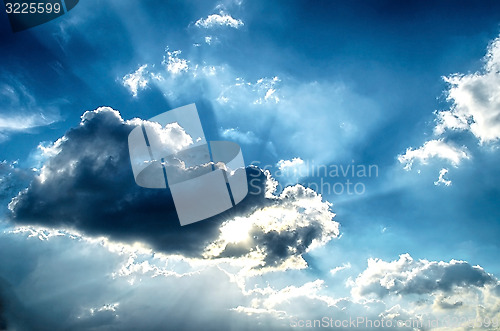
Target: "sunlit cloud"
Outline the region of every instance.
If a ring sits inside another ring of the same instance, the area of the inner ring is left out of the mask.
[[[137,97],[138,90],[144,90],[147,86],[149,81],[147,75],[147,64],[146,64],[139,67],[134,73],[128,74],[123,77],[123,85],[128,88],[134,97]]]
[[[238,28],[244,25],[243,20],[233,18],[229,14],[225,14],[221,12],[220,14],[212,14],[205,18],[201,18],[195,22],[195,26],[202,28],[207,28],[205,29],[212,28],[218,26],[225,26],[233,28]]]
[[[485,58],[486,62],[482,71],[469,74],[455,74],[444,78],[450,87],[447,93],[447,98],[452,104],[451,110],[437,112],[437,124],[435,130],[435,134],[441,134],[448,130],[456,130],[460,131],[467,130],[471,132],[478,138],[481,143],[487,143],[497,141],[500,137],[500,92],[498,89],[500,82],[500,37],[492,41],[489,46]]]
[[[465,147],[459,147],[455,146],[451,143],[445,142],[442,138],[437,140],[431,140],[424,143],[424,145],[416,149],[408,148],[404,154],[397,156],[400,163],[404,164],[405,169],[410,170],[415,162],[416,160],[422,164],[427,164],[431,159],[436,158],[448,161],[454,166],[458,166],[462,160],[471,158]]]

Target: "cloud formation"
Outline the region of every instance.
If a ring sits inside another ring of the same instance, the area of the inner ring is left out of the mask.
[[[173,51],[169,51],[167,50],[162,62],[168,72],[174,76],[187,71],[189,68],[188,61],[185,59],[178,57],[183,53],[179,50]]]
[[[316,245],[325,243],[339,234],[338,223],[333,221],[334,214],[330,210],[331,205],[313,191],[300,186],[290,187],[279,195],[275,195],[276,184],[268,173],[254,167],[247,168],[250,195],[235,207],[208,220],[181,227],[179,223],[171,195],[169,190],[149,189],[141,188],[135,184],[131,169],[127,143],[128,133],[139,124],[151,126],[151,130],[161,130],[166,142],[173,141],[172,135],[179,137],[183,131],[175,127],[160,128],[159,124],[135,119],[128,121],[123,120],[118,112],[108,107],[102,107],[96,110],[84,112],[79,126],[71,129],[51,146],[44,148],[46,160],[38,174],[27,189],[20,192],[9,204],[11,221],[22,224],[31,224],[72,229],[96,236],[106,236],[113,240],[129,242],[144,242],[157,250],[213,259],[226,258],[243,258],[252,260],[252,266],[257,269],[272,268],[301,268],[306,265],[301,256]],[[181,147],[181,146],[170,146],[171,151]],[[245,240],[233,241],[243,236]]]
[[[49,125],[60,120],[58,112],[52,105],[43,107],[38,105],[33,95],[26,86],[13,77],[4,74],[0,76],[4,82],[0,84],[0,106],[2,109],[2,114],[0,114],[0,142],[8,140],[10,134],[14,132],[25,132],[37,127]]]
[[[17,161],[11,162],[4,160],[0,162],[0,202],[5,202],[9,200],[16,195],[23,186],[28,184],[34,175],[33,171],[19,167]],[[1,204],[0,209],[3,211],[5,204]]]
[[[500,92],[498,88],[500,84],[500,37],[496,37],[489,45],[484,59],[485,63],[481,71],[468,74],[455,74],[442,78],[450,85],[446,92],[448,100],[451,104],[450,110],[435,111],[435,125],[433,129],[434,139],[428,140],[419,148],[408,148],[404,154],[398,155],[398,159],[406,170],[410,170],[415,160],[426,165],[431,158],[439,158],[447,161],[457,168],[462,160],[472,158],[466,146],[459,147],[453,142],[457,139],[452,133],[463,132],[468,132],[478,139],[481,145],[497,143],[500,138]],[[442,169],[435,184],[448,186],[452,183],[443,177],[449,170]]]
[[[322,201],[322,197],[312,190],[299,185],[285,188],[279,196],[270,195],[274,192],[267,192],[271,202],[263,208],[258,209],[244,217],[237,217],[232,220],[224,222],[220,228],[220,236],[208,246],[204,253],[207,258],[240,256],[249,260],[249,265],[258,269],[262,268],[273,269],[277,268],[286,269],[299,269],[304,268],[308,265],[301,256],[314,247],[323,245],[339,235],[339,224],[332,221],[334,214],[330,211],[331,203]]]
[[[352,290],[355,296],[364,296],[372,294],[380,298],[390,294],[404,295],[413,294],[431,294],[436,292],[451,293],[457,288],[467,288],[474,287],[481,288],[488,284],[496,284],[497,280],[478,266],[473,266],[464,261],[453,260],[449,262],[420,260],[415,260],[408,254],[401,254],[399,260],[388,262],[378,259],[369,259],[367,269],[360,274],[356,279]]]
[[[295,170],[295,168],[299,168],[303,166],[304,162],[300,157],[296,157],[290,160],[283,160],[278,161],[277,165],[280,171],[281,170],[282,171]]]
[[[349,279],[348,284],[351,288],[352,301],[361,303],[375,301],[383,303],[383,307],[379,307],[382,311],[377,315],[386,320],[399,321],[411,329],[433,330],[442,328],[447,329],[465,330],[489,326],[495,321],[494,328],[500,325],[500,314],[498,309],[500,305],[500,284],[499,280],[479,266],[474,266],[465,261],[452,260],[448,262],[441,261],[415,260],[408,254],[402,254],[397,260],[389,261],[373,258],[369,259],[367,268],[356,277],[354,281]],[[461,317],[455,321],[449,321],[450,314]]]
[[[243,21],[239,19],[235,19],[228,14],[221,13],[219,14],[214,14],[210,15],[206,18],[201,18],[195,22],[195,26],[206,29],[215,27],[220,26],[225,26],[238,29],[240,27],[244,25]]]
[[[445,176],[448,172],[448,169],[444,168],[440,170],[438,180],[434,182],[435,186],[440,185],[442,184],[446,186],[450,186],[452,183],[452,181],[445,178]]]
[[[162,329],[191,330],[196,329],[223,330],[236,328],[240,330],[255,330],[257,325],[276,330],[290,330],[291,319],[334,315],[345,318],[352,314],[361,314],[376,317],[369,309],[377,308],[378,303],[355,304],[347,298],[336,298],[324,292],[327,286],[325,280],[293,281],[294,285],[271,284],[260,275],[256,277],[232,271],[229,264],[222,260],[193,259],[177,255],[162,254],[141,247],[117,244],[101,238],[94,238],[60,230],[50,230],[33,227],[23,227],[0,233],[0,248],[5,253],[0,256],[0,263],[5,268],[4,279],[0,280],[0,302],[4,303],[2,323],[10,329],[31,330],[45,328],[49,330],[69,329],[73,330],[104,329]],[[279,275],[288,284],[295,278],[280,271]],[[26,263],[22,265],[16,262],[15,256],[22,256]]]
[[[435,140],[431,140],[424,143],[424,145],[416,149],[408,148],[404,154],[398,156],[398,161],[406,166],[403,167],[407,170],[411,169],[416,160],[422,164],[427,164],[430,159],[435,158],[439,158],[448,161],[454,166],[458,166],[462,160],[471,158],[470,157],[465,146],[459,147],[455,146],[451,143],[446,142],[442,139]]]
[[[202,96],[212,108],[217,121],[221,127],[220,135],[233,135],[236,140],[260,143],[270,154],[275,154],[274,146],[281,146],[285,149],[293,150],[304,159],[308,159],[320,163],[326,163],[337,157],[347,156],[353,152],[350,146],[358,144],[369,136],[378,121],[381,120],[379,106],[365,96],[357,93],[342,82],[312,81],[297,81],[287,77],[283,79],[276,75],[247,79],[245,74],[226,63],[221,64],[209,58],[201,61],[198,54],[189,49],[172,51],[167,50],[160,66],[151,65],[150,78],[147,85],[156,88],[168,99],[181,103],[188,103]],[[317,121],[318,118],[330,118],[331,121]],[[258,142],[253,137],[252,132],[257,138],[266,137]],[[313,108],[315,116],[310,116]],[[234,128],[234,123],[238,123],[238,127]],[[287,131],[291,135],[282,135]]]
[[[216,295],[222,291],[238,301],[245,300],[237,286],[227,281],[227,276],[216,267],[172,256],[166,256],[136,247],[115,245],[101,239],[96,239],[62,231],[52,231],[29,228],[20,229],[0,233],[0,247],[4,253],[0,257],[3,279],[0,279],[0,304],[1,310],[0,327],[5,325],[9,330],[78,330],[141,329],[145,330],[164,329],[189,330],[200,329],[208,323],[213,330],[227,329],[227,323],[223,317],[227,317],[231,302]],[[203,288],[203,295],[198,291],[192,291],[193,287]],[[21,255],[24,262],[22,265],[16,262]]]
[[[128,88],[134,97],[137,97],[138,90],[141,90],[146,88],[149,81],[147,75],[147,64],[141,66],[133,73],[128,74],[123,77],[122,80],[123,85]]]
[[[500,138],[500,91],[498,87],[500,83],[500,37],[496,37],[489,45],[484,60],[485,64],[481,70],[473,73],[465,74],[456,73],[443,78],[448,85],[446,93],[447,100],[451,105],[448,110],[435,111],[435,124],[433,130],[433,138],[424,142],[420,148],[407,148],[405,153],[398,155],[398,161],[403,164],[405,170],[410,170],[416,161],[423,165],[428,164],[431,159],[440,159],[447,162],[457,168],[463,160],[470,159],[474,156],[465,145],[458,146],[458,141],[461,145],[465,141],[471,149],[470,142],[478,140],[480,146],[491,145],[495,147]],[[438,177],[434,184],[438,185],[450,186],[452,181],[443,177],[448,174],[448,169],[441,167]],[[460,133],[467,133],[468,137]]]
[[[159,253],[140,245],[122,245],[103,238],[90,237],[62,230],[50,230],[29,226],[16,228],[0,233],[0,264],[4,268],[3,277],[0,281],[0,301],[2,305],[2,317],[0,323],[12,329],[40,329],[40,324],[49,329],[86,330],[90,328],[101,329],[163,329],[190,330],[207,325],[215,330],[237,328],[241,330],[254,330],[256,324],[279,330],[289,330],[292,325],[326,317],[338,320],[361,317],[372,320],[398,322],[419,321],[425,324],[419,329],[430,329],[429,322],[449,316],[451,311],[470,320],[499,318],[500,290],[496,279],[481,268],[462,261],[443,262],[412,259],[407,253],[398,260],[388,262],[377,259],[369,261],[368,267],[354,279],[352,295],[343,295],[327,290],[332,284],[314,274],[312,279],[304,273],[278,271],[267,275],[242,273],[226,259],[189,258],[181,255]],[[358,328],[369,330],[379,330],[362,325]],[[19,255],[23,257],[24,264],[17,263]],[[412,329],[403,325],[398,330]],[[173,310],[176,314],[164,314]]]
[[[231,140],[237,141],[244,144],[252,144],[259,143],[260,139],[251,131],[242,132],[236,128],[227,128],[229,129],[221,130],[221,133],[220,131],[221,136]]]
[[[453,104],[450,110],[437,112],[435,134],[441,134],[448,130],[455,130],[459,131],[468,130],[482,143],[488,143],[500,140],[500,92],[498,88],[500,84],[500,36],[492,41],[488,48],[485,58],[485,64],[482,71],[470,74],[455,74],[444,78],[446,82],[450,85],[448,92],[447,99]]]

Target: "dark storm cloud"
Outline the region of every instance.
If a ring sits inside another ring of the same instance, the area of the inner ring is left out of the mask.
[[[83,114],[81,125],[70,130],[45,152],[48,156],[40,173],[9,205],[11,221],[18,224],[32,224],[50,227],[72,228],[94,236],[104,235],[113,240],[128,242],[138,241],[147,243],[157,250],[180,253],[189,256],[199,256],[209,244],[218,238],[221,224],[238,216],[246,216],[266,206],[279,206],[288,209],[301,194],[279,197],[265,197],[265,185],[270,180],[259,168],[247,168],[247,176],[252,182],[249,195],[235,207],[210,219],[181,227],[169,189],[149,189],[140,187],[135,183],[130,164],[127,141],[128,135],[138,122],[123,120],[118,112],[109,108],[104,107]],[[311,224],[302,225],[300,231],[290,228],[282,232],[277,231],[261,233],[256,243],[266,247],[265,263],[273,265],[291,255],[300,255],[310,246],[314,239],[324,241],[325,237],[313,216]],[[226,250],[224,256],[240,256],[237,252],[230,253]],[[326,213],[329,222],[337,226],[331,219],[334,214]]]
[[[185,227],[180,226],[169,190],[140,188],[134,181],[129,158],[127,142],[128,134],[136,126],[123,121],[118,113],[108,108],[103,108],[94,112],[88,112],[83,116],[81,125],[68,131],[55,149],[60,152],[47,160],[42,171],[42,176],[32,181],[28,189],[21,192],[10,205],[12,212],[11,219],[15,222],[41,225],[46,226],[75,228],[91,235],[105,235],[117,240],[132,241],[146,241],[156,248],[166,250],[177,250],[188,253],[200,250],[206,240],[216,235],[219,219],[201,222]]]

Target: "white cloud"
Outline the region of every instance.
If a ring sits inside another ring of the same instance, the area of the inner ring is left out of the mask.
[[[439,261],[415,260],[408,254],[403,254],[396,260],[387,262],[380,259],[369,259],[367,268],[357,276],[354,281],[350,281],[352,300],[362,303],[371,300],[379,300],[383,302],[385,307],[391,307],[378,314],[385,320],[402,321],[410,320],[421,323],[418,329],[437,329],[444,326],[450,327],[454,326],[458,330],[469,329],[475,321],[491,321],[496,318],[499,323],[500,314],[498,309],[500,305],[500,281],[479,266],[474,266],[465,261],[452,260],[448,262]],[[435,321],[442,321],[451,315],[460,317],[456,322],[446,324],[441,322],[437,326]]]
[[[226,275],[211,263],[179,256],[157,254],[147,249],[110,242],[105,238],[91,238],[72,232],[27,227],[1,233],[0,246],[3,252],[0,260],[5,269],[0,280],[0,293],[2,304],[1,318],[5,318],[9,329],[32,330],[41,328],[81,330],[96,329],[154,329],[159,327],[171,329],[200,329],[208,320],[217,319],[218,329],[227,329],[223,316],[233,306],[216,294],[223,292],[242,303],[246,301],[239,288],[227,281]],[[193,285],[206,287],[203,296],[199,296],[199,291],[191,291]],[[13,263],[21,255],[28,264]],[[176,311],[177,318],[163,312]],[[195,317],[191,316],[193,310],[198,312]],[[15,291],[10,290],[13,283],[16,287]],[[209,279],[219,279],[215,284]],[[175,297],[179,300],[164,300]],[[17,279],[24,279],[21,285]]]
[[[290,160],[279,160],[277,164],[279,170],[284,171],[293,170],[297,168],[301,168],[303,166],[304,162],[300,157],[296,157]]]
[[[182,52],[179,50],[173,51],[171,52],[167,50],[167,56],[163,59],[162,63],[166,68],[168,72],[175,76],[183,72],[187,72],[189,68],[188,63],[189,62],[185,59],[180,58],[179,56]]]
[[[8,140],[11,133],[16,132],[29,132],[29,130],[35,128],[49,125],[56,122],[60,120],[59,116],[48,116],[41,114],[12,115],[6,115],[0,115],[0,143]]]
[[[221,12],[220,14],[215,14],[209,15],[206,19],[201,18],[197,21],[195,23],[196,26],[202,28],[212,28],[218,26],[227,26],[233,28],[238,28],[244,25],[243,21],[239,19],[235,19],[229,15]]]
[[[500,86],[500,37],[497,38],[489,45],[487,54],[485,58],[486,62],[483,71],[470,74],[456,74],[444,78],[446,82],[450,84],[447,99],[452,102],[452,109],[445,111],[437,112],[437,124],[435,130],[435,134],[441,134],[448,130],[469,130],[479,139],[481,143],[486,143],[496,141],[500,138],[500,91],[497,86]]]
[[[259,143],[260,139],[251,131],[242,132],[240,131],[236,128],[231,128],[223,130],[222,129],[221,135],[226,138],[246,144],[252,144]]]
[[[388,262],[378,259],[369,259],[367,269],[360,274],[354,282],[352,292],[354,297],[366,296],[372,294],[381,298],[390,294],[432,294],[436,292],[445,293],[451,293],[459,288],[483,287],[488,284],[496,284],[497,280],[491,275],[487,273],[480,266],[473,266],[464,261],[451,260],[450,262],[421,260],[415,260],[408,254],[401,254],[398,260]]]
[[[59,119],[57,117],[47,116],[40,114],[30,114],[28,115],[0,115],[0,132],[17,131],[24,131],[36,127],[48,125],[54,123]]]
[[[450,162],[453,166],[457,167],[461,161],[471,157],[465,146],[457,147],[452,143],[455,138],[447,133],[463,131],[470,132],[478,139],[480,144],[493,143],[500,139],[500,90],[497,86],[500,86],[500,36],[490,43],[485,58],[485,64],[481,71],[468,74],[453,74],[443,78],[449,85],[447,92],[447,100],[452,103],[450,109],[435,112],[435,125],[433,131],[435,138],[426,142],[418,149],[408,148],[405,154],[398,156],[399,162],[403,164],[406,170],[410,170],[415,160],[425,164],[432,158],[440,158]],[[438,185],[443,184],[447,186],[451,185],[451,181],[443,178],[449,169],[442,169],[439,174],[439,179],[433,184]]]
[[[139,89],[142,90],[147,87],[149,81],[147,75],[148,71],[147,70],[147,63],[141,66],[133,73],[125,75],[122,79],[122,84],[129,89],[133,96],[136,97]]]
[[[265,78],[259,79],[255,85],[256,90],[264,95],[253,102],[259,104],[270,102],[273,103],[280,103],[280,98],[277,93],[277,85],[282,81],[276,76],[271,79]]]
[[[7,75],[2,75],[2,79],[7,82],[0,84],[0,106],[2,109],[2,114],[0,114],[0,142],[8,140],[11,133],[16,132],[27,132],[31,129],[52,124],[60,120],[58,112],[52,105],[43,107],[38,104],[35,98],[29,90],[20,82],[14,78]]]
[[[270,274],[253,276],[239,271],[243,268],[229,260],[192,258],[174,254],[161,254],[139,244],[126,245],[110,241],[103,237],[88,237],[75,232],[29,227],[22,227],[0,233],[0,262],[8,272],[3,273],[0,286],[3,305],[2,316],[10,329],[35,329],[42,323],[46,328],[79,330],[98,329],[154,329],[159,326],[170,329],[199,329],[208,323],[216,329],[229,329],[237,325],[239,330],[255,330],[256,326],[266,329],[285,330],[298,323],[310,323],[325,316],[338,320],[361,317],[372,320],[394,321],[421,321],[425,323],[454,314],[471,320],[499,318],[500,296],[497,280],[481,268],[462,261],[439,262],[413,259],[405,253],[396,261],[369,260],[367,268],[353,282],[352,297],[339,295],[328,289],[333,285],[320,278],[302,278],[307,274],[296,271],[277,271]],[[27,264],[18,264],[20,255]],[[348,269],[348,264],[334,270]],[[163,314],[173,310],[176,314]]]
[[[5,160],[0,161],[0,201],[3,205],[0,205],[0,213],[3,210],[6,200],[10,199],[26,185],[27,185],[26,181],[32,177],[34,170],[31,170],[20,168],[17,161],[10,162]]]
[[[266,101],[271,99],[275,101],[275,102],[279,102],[279,98],[272,95],[276,92],[276,89],[271,88],[269,89],[268,89],[264,97],[264,101],[265,99]]]
[[[164,79],[162,75],[160,74],[162,73],[157,74],[155,73],[151,73],[151,78],[154,80],[159,81],[163,81]]]
[[[351,268],[351,264],[348,262],[349,263],[345,263],[341,266],[336,267],[330,270],[330,274],[333,276],[337,274],[339,271],[346,270]]]
[[[176,122],[168,124],[164,126],[156,122],[145,121],[141,121],[142,125],[146,128],[150,128],[156,134],[149,139],[157,139],[160,141],[155,144],[162,146],[162,148],[165,152],[165,155],[177,153],[178,152],[189,147],[189,146],[193,144],[193,140],[191,136]]]
[[[242,95],[252,99],[251,102],[255,105],[269,105],[278,104],[281,100],[279,94],[279,86],[282,81],[276,76],[272,78],[263,77],[254,82],[246,82],[243,78],[239,77],[236,78],[234,83],[228,85],[225,83],[225,88],[220,93],[217,99],[221,104],[225,104],[236,99],[235,94],[240,95],[236,98],[240,99]]]
[[[404,154],[398,156],[399,162],[405,165],[405,170],[410,170],[415,161],[418,161],[423,164],[427,164],[430,159],[435,158],[439,158],[450,162],[454,166],[458,166],[462,160],[471,158],[470,157],[465,147],[457,147],[449,143],[444,141],[444,139],[439,139],[435,140],[431,140],[424,143],[424,145],[416,149],[408,148]]]
[[[271,293],[264,298],[259,302],[261,300],[256,300],[252,303],[256,306],[262,306],[268,309],[273,309],[279,307],[285,302],[290,302],[296,299],[309,299],[321,301],[331,306],[335,304],[336,300],[328,296],[319,294],[324,286],[324,281],[319,279],[314,281],[308,282],[301,286],[288,286],[278,291],[274,290],[270,291]]]
[[[295,157],[290,160],[279,160],[276,165],[278,167],[278,171],[274,175],[285,185],[289,185],[294,183],[298,183],[299,179],[307,175],[309,170],[308,167],[303,160],[299,157]]]
[[[336,157],[349,155],[353,152],[349,146],[358,144],[369,136],[381,119],[379,106],[364,96],[355,93],[340,82],[295,81],[291,79],[284,81],[272,73],[268,76],[249,81],[241,77],[240,73],[227,64],[194,61],[194,57],[175,55],[171,52],[170,56],[166,54],[162,65],[156,68],[155,75],[161,75],[164,79],[151,81],[168,99],[180,104],[201,96],[210,102],[217,120],[223,128],[234,128],[234,123],[238,123],[238,132],[253,132],[257,137],[266,136],[270,147],[293,150],[304,158],[319,163],[329,162]],[[169,56],[172,60],[171,69],[179,74],[170,73],[168,68]],[[332,120],[318,122],[317,118],[328,118]],[[370,116],[365,115],[369,108]]]
[[[436,120],[437,124],[434,129],[434,135],[440,135],[444,133],[446,129],[460,130],[464,130],[469,128],[469,124],[467,123],[467,119],[458,116],[451,111],[442,111],[434,113],[437,117]]]
[[[330,211],[331,203],[322,200],[321,196],[312,190],[299,185],[288,187],[278,196],[267,194],[275,202],[258,209],[243,217],[237,217],[221,224],[219,237],[207,247],[204,254],[205,258],[223,258],[235,251],[240,251],[241,259],[250,274],[269,271],[306,268],[307,264],[301,255],[318,246],[322,246],[334,238],[339,237],[339,224],[332,219],[336,215]],[[275,186],[268,189],[274,190]]]
[[[448,169],[444,168],[442,169],[441,169],[439,173],[439,177],[438,180],[434,182],[435,185],[438,186],[436,185],[444,184],[445,186],[449,186],[452,184],[451,180],[448,180],[443,177],[448,173]]]
[[[0,282],[1,298],[4,303],[2,313],[10,329],[36,329],[40,322],[47,328],[81,330],[92,328],[99,329],[154,329],[157,325],[170,329],[197,329],[208,323],[215,328],[223,330],[238,325],[238,330],[255,330],[255,322],[268,329],[286,329],[291,316],[311,317],[345,307],[348,300],[342,298],[336,299],[325,293],[325,281],[318,279],[294,284],[293,275],[287,286],[276,286],[261,278],[239,273],[225,261],[198,259],[177,255],[160,254],[138,244],[133,246],[112,242],[103,237],[95,238],[63,230],[54,230],[35,227],[22,227],[0,233],[0,247],[3,252],[0,261],[9,273],[4,273]],[[27,261],[34,261],[29,267],[25,267],[16,262],[17,253]],[[23,279],[22,285],[16,285],[16,291],[6,291],[19,278]],[[161,313],[166,311],[176,311],[174,315]],[[281,272],[280,278],[288,277],[286,273]],[[199,288],[204,288],[201,297]],[[54,307],[48,311],[47,306]]]

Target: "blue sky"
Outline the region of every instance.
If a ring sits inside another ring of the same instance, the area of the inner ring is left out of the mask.
[[[386,1],[350,2],[179,1],[163,2],[84,1],[58,19],[23,32],[11,33],[7,17],[1,14],[0,121],[0,191],[2,228],[0,278],[0,303],[9,302],[0,313],[0,324],[13,329],[41,328],[39,318],[51,329],[123,329],[126,324],[149,329],[190,329],[211,324],[214,329],[293,329],[292,321],[338,316],[362,316],[383,320],[466,318],[500,318],[499,252],[500,218],[499,200],[500,78],[500,4],[496,2],[440,1],[435,3]],[[135,118],[147,119],[165,111],[196,102],[207,140],[233,140],[241,145],[246,165],[258,165],[259,185],[276,182],[278,189],[246,201],[241,208],[189,229],[179,227],[168,193],[146,191],[136,187],[127,162],[126,138]],[[376,176],[320,176],[310,172],[315,167],[377,167]],[[345,188],[346,179],[361,186],[363,194],[329,193],[327,188]],[[229,230],[256,234],[260,236],[237,243],[227,239]],[[47,312],[49,303],[61,309]]]

